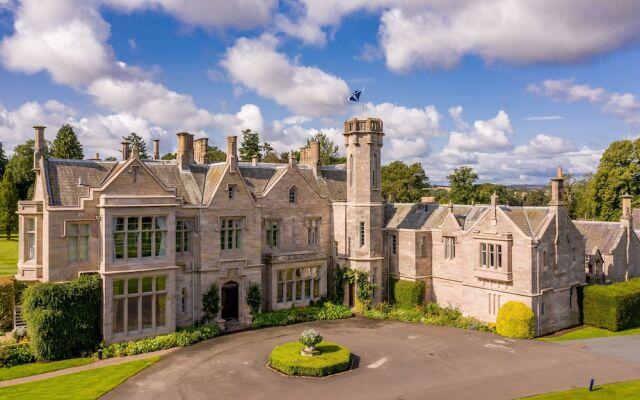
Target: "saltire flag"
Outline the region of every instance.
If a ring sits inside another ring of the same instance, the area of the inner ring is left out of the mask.
[[[355,90],[351,96],[347,99],[350,101],[358,102],[360,99],[360,98],[362,91],[360,90]]]

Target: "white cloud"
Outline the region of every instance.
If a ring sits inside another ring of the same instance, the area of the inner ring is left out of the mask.
[[[468,129],[468,123],[467,123],[462,119],[463,107],[459,105],[457,106],[453,106],[448,109],[449,113],[455,125],[458,130],[464,130]]]
[[[622,93],[610,92],[600,87],[595,88],[584,84],[575,84],[573,79],[565,79],[563,80],[546,80],[539,84],[531,84],[527,89],[529,92],[547,97],[554,101],[572,102],[583,101],[598,104],[602,104],[602,111],[620,118],[630,125],[635,126],[640,126],[640,102],[636,96],[630,93]]]
[[[358,60],[369,62],[373,62],[381,59],[384,57],[383,53],[379,48],[374,45],[370,43],[365,43],[360,50],[359,54],[357,54],[354,58]]]
[[[538,134],[525,145],[517,146],[514,151],[514,154],[526,156],[535,155],[555,155],[570,152],[576,150],[575,146],[569,141],[560,137],[542,134]]]
[[[512,147],[510,135],[514,132],[508,114],[501,109],[494,118],[489,120],[478,120],[474,122],[473,129],[468,132],[451,132],[449,142],[446,147],[447,152],[455,153],[474,152],[492,153],[501,151]]]
[[[340,114],[344,112],[349,90],[345,81],[318,68],[299,65],[284,54],[276,51],[278,43],[276,37],[264,35],[258,39],[241,38],[232,47],[228,48],[221,64],[228,72],[232,80],[241,85],[255,91],[261,96],[271,99],[295,113],[310,116],[320,116]]]
[[[544,116],[536,116],[526,117],[522,119],[525,121],[544,121],[561,120],[565,118],[561,116],[552,115],[546,116],[542,115]]]

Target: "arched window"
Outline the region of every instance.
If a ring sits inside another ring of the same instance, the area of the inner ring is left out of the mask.
[[[353,186],[353,179],[354,159],[352,153],[349,157],[348,164],[348,179],[350,187],[352,184]]]
[[[289,203],[293,204],[296,203],[297,199],[296,193],[296,189],[295,187],[291,187],[289,190]]]
[[[373,154],[372,160],[371,173],[371,184],[372,188],[376,188],[377,186],[377,155]]]

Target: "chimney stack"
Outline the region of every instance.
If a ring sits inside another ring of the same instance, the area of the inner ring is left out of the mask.
[[[130,143],[126,140],[125,140],[121,142],[122,148],[121,152],[122,154],[122,159],[123,161],[127,161],[130,157]]]
[[[559,206],[564,205],[564,180],[562,168],[559,165],[557,169],[556,177],[551,179],[551,200],[550,205],[555,206]]]
[[[624,193],[626,194],[622,196],[622,219],[632,219],[632,196],[627,193]]]
[[[288,161],[289,165],[293,165],[297,162],[295,153],[292,149],[289,154],[289,158]]]
[[[196,164],[209,164],[208,149],[208,138],[201,138],[194,141],[194,159]]]
[[[35,132],[34,155],[34,167],[33,165],[34,170],[40,170],[40,162],[44,159],[45,155],[45,145],[44,132],[47,127],[41,126],[34,126]]]
[[[227,161],[234,160],[238,161],[237,160],[237,136],[227,136]]]
[[[253,155],[251,158],[251,165],[253,166],[257,166],[258,164],[258,157],[257,155]]]
[[[311,141],[309,145],[310,146],[309,151],[309,164],[313,171],[315,176],[318,176],[320,171],[320,143],[316,141]]]
[[[187,132],[180,132],[176,134],[178,139],[178,147],[176,155],[177,162],[181,169],[188,169],[189,165],[193,163],[193,136]]]
[[[160,159],[159,150],[159,144],[160,140],[158,139],[154,139],[153,142],[153,160],[158,160]]]

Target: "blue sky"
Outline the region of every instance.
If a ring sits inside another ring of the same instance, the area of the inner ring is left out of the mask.
[[[433,182],[443,182],[454,167],[470,165],[480,172],[481,180],[506,183],[545,183],[558,164],[576,176],[593,171],[603,150],[611,141],[637,136],[640,126],[640,6],[633,0],[620,0],[613,6],[594,0],[538,1],[404,0],[246,0],[229,2],[221,0],[0,0],[0,141],[8,150],[32,136],[32,125],[45,123],[49,140],[62,123],[72,123],[85,147],[85,155],[117,156],[120,138],[133,130],[148,140],[160,137],[162,153],[175,149],[175,133],[185,129],[223,148],[224,137],[250,127],[281,152],[297,148],[320,129],[341,144],[341,122],[353,115],[362,116],[362,105],[345,101],[352,89],[364,88],[365,114],[385,120],[384,161],[421,162]]]

